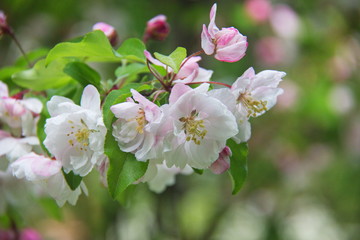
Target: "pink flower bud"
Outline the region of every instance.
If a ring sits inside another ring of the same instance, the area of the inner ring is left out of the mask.
[[[208,28],[203,24],[203,30],[201,36],[201,44],[204,51],[207,55],[215,54],[215,58],[220,61],[230,62],[234,62],[238,61],[245,56],[245,53],[248,45],[247,41],[247,37],[242,35],[236,28],[232,27],[219,29],[215,24],[215,20],[216,10],[217,5],[214,4],[210,12],[210,22]]]
[[[221,174],[227,170],[230,166],[230,157],[232,154],[231,150],[227,145],[219,154],[219,156],[217,160],[210,166],[211,171],[215,174]]]
[[[3,11],[0,10],[0,36],[4,34],[6,34],[11,33],[11,29],[8,24],[7,21],[6,15],[5,15]]]
[[[144,40],[145,42],[151,39],[162,41],[163,40],[167,37],[170,31],[170,27],[166,20],[167,20],[165,15],[158,15],[148,21],[144,36]]]
[[[29,228],[22,230],[20,238],[20,240],[42,240],[41,236],[39,234],[36,230]]]
[[[112,46],[114,46],[116,45],[118,40],[118,36],[116,31],[114,27],[106,23],[102,22],[98,22],[91,28],[94,30],[99,30],[103,31],[105,35],[106,35],[110,42]]]

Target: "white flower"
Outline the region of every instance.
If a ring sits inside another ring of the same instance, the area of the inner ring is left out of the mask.
[[[20,179],[24,178],[29,181],[39,184],[43,189],[46,192],[52,197],[54,198],[59,206],[63,206],[67,200],[71,205],[75,205],[79,196],[81,193],[81,188],[87,195],[87,191],[84,183],[80,183],[82,185],[73,191],[72,191],[67,184],[63,174],[61,171],[61,164],[59,161],[55,160],[33,153],[30,153],[23,156],[14,162],[9,166],[10,171],[12,172],[14,176]]]
[[[102,114],[100,108],[100,96],[96,88],[89,84],[84,90],[81,100],[81,106],[76,105],[69,99],[63,97],[55,96],[51,98],[47,105],[51,118],[47,119],[45,126],[46,138],[43,143],[49,151],[61,162],[65,172],[73,171],[76,175],[85,176],[90,172],[95,164],[99,164],[104,155],[104,144],[106,132],[106,128],[103,122]]]
[[[34,115],[39,114],[42,109],[42,105],[41,101],[35,98],[21,99],[14,98],[9,96],[9,92],[6,84],[0,82],[0,119],[6,123],[12,128],[18,128],[23,127],[23,135],[25,136],[34,135],[34,131],[36,122]]]
[[[263,113],[271,108],[275,105],[277,100],[277,96],[283,93],[282,89],[277,86],[286,74],[286,73],[278,71],[268,70],[263,71],[255,75],[255,72],[253,68],[249,68],[244,74],[235,81],[231,88],[231,92],[235,95],[237,105],[236,106],[238,112],[243,119],[247,119],[250,117],[256,117],[263,114]]]
[[[201,84],[198,88],[194,89],[182,84],[176,84],[173,88],[169,98],[170,101],[167,113],[168,121],[170,121],[173,129],[168,135],[165,142],[166,144],[164,155],[168,168],[174,165],[180,168],[184,168],[187,164],[192,167],[201,169],[208,168],[218,157],[220,152],[225,146],[226,140],[234,136],[238,133],[236,120],[232,113],[228,110],[226,106],[217,99],[207,95],[208,84]]]
[[[0,130],[0,157],[4,155],[5,155],[7,159],[11,162],[28,153],[32,150],[33,146],[35,146],[39,145],[39,141],[37,137],[13,138],[9,133],[8,133],[4,131]]]
[[[180,169],[180,168],[174,166],[170,168],[166,166],[165,162],[158,164],[154,161],[150,161],[148,167],[148,168],[144,176],[141,181],[143,182],[147,182],[149,186],[150,190],[155,191],[153,192],[159,193],[163,192],[166,188],[168,186],[174,185],[175,183],[175,178],[177,174],[183,174],[188,175],[192,173],[193,173],[193,169],[187,165],[184,169]]]
[[[149,159],[156,158],[156,147],[160,141],[156,134],[159,128],[162,124],[163,114],[160,108],[155,104],[148,100],[135,90],[132,89],[133,99],[129,97],[127,102],[120,103],[115,105],[110,108],[118,120],[113,123],[113,135],[118,143],[119,146],[122,151],[135,153],[135,157],[140,161],[145,161]]]

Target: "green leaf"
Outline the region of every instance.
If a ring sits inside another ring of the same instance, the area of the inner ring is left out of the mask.
[[[137,61],[145,63],[146,62],[146,58],[144,54],[144,50],[146,49],[144,43],[140,40],[136,38],[130,38],[123,42],[121,46],[119,47],[117,51],[120,55],[126,59],[134,61]]]
[[[179,69],[180,71],[180,66],[182,62],[186,57],[186,49],[181,47],[178,47],[168,56],[163,55],[159,53],[154,53],[155,57],[160,61],[166,65],[172,68],[175,73],[178,73]]]
[[[149,71],[146,65],[139,63],[129,63],[131,64],[121,66],[119,67],[115,70],[115,74],[118,78],[122,79],[126,78],[126,82],[128,83],[133,81],[137,79],[138,75],[142,73],[146,73],[149,72]]]
[[[46,137],[46,134],[44,130],[45,125],[46,121],[46,119],[50,117],[50,116],[46,108],[44,108],[41,114],[37,124],[37,136],[39,139],[40,145],[43,150],[50,156],[51,156],[50,152],[47,149],[43,143]]]
[[[204,171],[203,169],[192,168],[194,172],[200,175],[202,175]]]
[[[44,48],[40,48],[35,50],[34,50],[30,52],[26,53],[27,59],[32,63],[41,58],[45,57],[49,51],[49,49]],[[28,63],[24,57],[23,56],[16,60],[15,66],[20,67],[28,68]]]
[[[248,147],[247,143],[244,143],[238,144],[234,141],[231,139],[227,141],[227,146],[231,149],[232,153],[232,155],[230,158],[230,166],[229,173],[231,177],[233,184],[233,189],[232,194],[234,195],[238,193],[242,187],[244,183],[247,176],[248,169],[247,168],[247,163]]]
[[[72,170],[68,173],[64,173],[66,172],[62,169],[62,171],[67,183],[71,190],[76,190],[79,186],[82,180],[82,177],[78,175],[75,175]]]
[[[66,42],[57,44],[53,49],[51,49],[46,59],[46,65],[53,61],[59,58],[79,58],[84,61],[100,62],[104,62],[108,61],[110,62],[117,61],[121,61],[121,59],[118,55],[113,49],[107,38],[103,32],[99,30],[96,30],[87,34],[82,38],[72,42]]]
[[[75,80],[79,82],[83,87],[85,87],[89,84],[93,84],[96,88],[101,89],[101,85],[100,84],[101,78],[99,74],[93,69],[86,64],[81,62],[71,62],[67,64],[63,70],[64,72]]]
[[[45,64],[45,60],[43,59],[38,61],[33,68],[16,73],[12,75],[12,80],[18,85],[22,87],[27,88],[34,90],[39,91],[45,90],[51,88],[57,88],[66,85],[73,79],[63,72],[63,68],[68,61],[62,60],[54,61],[50,63],[46,68]]]
[[[112,198],[122,202],[123,198],[122,193],[132,184],[143,176],[146,172],[148,163],[144,162],[137,161],[134,154],[122,152],[119,147],[113,136],[111,131],[108,131],[105,142],[105,154],[109,157],[110,163],[109,169],[107,175],[108,187],[110,194]]]

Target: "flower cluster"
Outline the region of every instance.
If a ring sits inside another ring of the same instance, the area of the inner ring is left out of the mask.
[[[218,29],[215,24],[216,4],[210,10],[210,22],[207,28],[204,24],[201,36],[202,50],[187,57],[184,48],[178,48],[167,57],[158,53],[152,54],[144,48],[134,53],[134,45],[129,53],[122,45],[114,56],[106,55],[105,60],[121,58],[123,64],[120,70],[124,76],[129,76],[140,69],[148,75],[151,85],[140,80],[140,84],[127,85],[127,80],[120,77],[108,87],[93,80],[83,89],[79,105],[75,99],[44,92],[49,97],[44,111],[42,103],[38,99],[25,97],[26,91],[10,97],[7,86],[0,81],[0,119],[6,130],[0,130],[0,156],[6,156],[9,162],[6,171],[16,177],[35,183],[56,200],[61,207],[66,201],[74,205],[82,191],[88,193],[82,178],[88,175],[94,168],[98,170],[105,186],[108,186],[111,194],[120,191],[115,187],[146,182],[152,191],[161,192],[175,181],[175,175],[210,169],[214,174],[221,174],[231,167],[230,160],[232,153],[239,150],[229,147],[229,141],[239,144],[249,141],[251,133],[250,119],[262,115],[276,104],[277,98],[283,91],[278,85],[284,76],[284,72],[268,70],[257,73],[251,67],[231,85],[211,80],[213,71],[200,67],[201,53],[212,55],[218,60],[228,62],[235,62],[244,57],[248,45],[247,40],[235,27]],[[111,47],[116,41],[116,30],[104,22],[94,25],[93,37],[84,38],[83,45],[88,38],[93,48],[96,36],[105,40],[106,46],[101,48],[101,52],[109,46],[111,55],[114,51]],[[165,16],[159,15],[148,22],[145,32],[145,41],[151,38],[162,41],[170,31]],[[86,64],[70,62],[65,69],[80,67],[81,71],[75,76],[93,72]],[[123,171],[130,171],[117,178],[114,187],[112,173]],[[40,131],[36,131],[40,113],[46,124],[40,125]],[[130,159],[121,159],[115,152],[131,155]],[[140,41],[130,40],[139,48],[144,44]],[[67,44],[66,49],[70,49],[69,44],[76,48],[77,42]],[[68,178],[77,179],[76,184]],[[118,184],[118,179],[127,182]],[[95,59],[102,57],[99,52]],[[77,59],[73,56],[69,55],[69,59]],[[214,85],[224,86],[214,89]],[[122,166],[118,170],[113,166]],[[85,81],[83,76],[79,82]]]

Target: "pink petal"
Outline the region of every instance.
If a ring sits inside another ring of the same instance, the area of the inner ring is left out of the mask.
[[[212,55],[214,53],[215,47],[215,46],[212,41],[212,38],[209,33],[204,23],[203,28],[203,30],[201,34],[201,46],[204,51],[207,55]]]
[[[245,39],[242,41],[223,48],[217,49],[215,56],[216,59],[220,61],[229,62],[234,62],[238,61],[245,56],[245,54],[247,47],[246,36]]]
[[[188,86],[181,83],[177,83],[179,84],[175,84],[172,89],[169,98],[169,102],[170,104],[174,104],[183,94],[191,90],[191,87]]]

